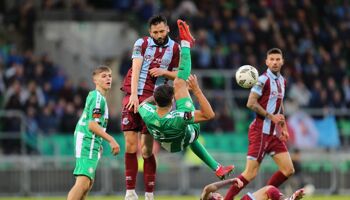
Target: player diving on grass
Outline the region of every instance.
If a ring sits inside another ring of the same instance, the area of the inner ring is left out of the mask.
[[[191,71],[191,59],[190,48],[193,44],[194,40],[189,30],[189,26],[182,20],[178,20],[177,23],[179,30],[179,36],[181,40],[181,47],[180,62],[177,76],[174,81],[174,86],[162,85],[156,88],[152,97],[148,98],[139,106],[138,110],[150,133],[161,145],[165,149],[170,152],[178,152],[184,150],[187,146],[207,165],[213,170],[218,178],[225,179],[234,169],[233,165],[224,167],[220,164],[211,156],[197,139],[199,134],[200,128],[199,122],[207,121],[214,118],[215,114],[210,104],[202,92],[199,86],[195,75],[190,75]],[[193,95],[196,97],[200,106],[199,110],[196,111],[189,92],[188,86],[192,91]],[[176,110],[172,110],[172,104],[175,99],[176,105]]]
[[[303,198],[305,194],[304,189],[300,189],[296,191],[289,197],[284,197],[284,196],[279,190],[279,189],[274,186],[270,185],[268,185],[261,188],[255,192],[253,193],[248,192],[248,193],[241,198],[241,200],[299,200]],[[222,200],[224,199],[221,194],[216,192],[219,189],[229,185],[234,185],[239,188],[243,187],[243,182],[238,178],[234,178],[226,180],[216,182],[205,186],[202,192],[200,200]],[[233,200],[235,196],[233,196],[232,199]]]

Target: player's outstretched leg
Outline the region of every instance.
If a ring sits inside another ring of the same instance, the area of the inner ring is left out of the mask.
[[[235,167],[233,166],[235,165],[224,166],[220,165],[216,170],[216,173],[215,173],[218,178],[222,180],[225,179],[233,173]]]
[[[234,165],[227,166],[223,166],[216,161],[207,151],[203,145],[197,140],[194,141],[194,142],[190,144],[190,147],[193,152],[209,167],[214,171],[215,171],[216,176],[221,180],[226,178],[232,173],[234,169]]]
[[[177,23],[179,31],[179,36],[181,40],[181,52],[180,59],[179,68],[177,76],[179,78],[186,81],[190,75],[191,71],[191,62],[190,47],[194,44],[194,40],[190,32],[189,27],[185,22],[181,20],[177,20]]]

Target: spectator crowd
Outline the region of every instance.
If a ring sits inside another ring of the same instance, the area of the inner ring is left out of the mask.
[[[237,1],[223,0],[185,0],[181,1],[169,0],[160,1],[152,0],[117,0],[103,1],[81,0],[68,1],[62,0],[43,0],[39,6],[32,0],[22,0],[10,6],[1,5],[0,14],[0,96],[1,108],[7,110],[21,110],[26,114],[27,133],[36,134],[39,130],[45,134],[60,132],[71,134],[82,110],[85,98],[89,90],[87,80],[82,80],[75,86],[68,75],[45,54],[39,55],[34,51],[34,26],[40,12],[55,10],[69,10],[76,13],[92,12],[96,10],[107,9],[130,16],[129,19],[137,19],[139,27],[146,27],[147,19],[156,13],[162,13],[168,18],[171,31],[171,37],[176,38],[176,19],[181,18],[189,22],[196,38],[196,45],[193,51],[193,66],[197,69],[235,69],[244,64],[256,66],[261,73],[265,70],[264,60],[266,50],[272,47],[278,47],[283,50],[285,59],[283,73],[288,82],[287,99],[302,108],[325,108],[350,109],[350,2],[346,0],[285,0],[241,0]],[[217,117],[212,123],[204,126],[204,131],[235,131],[232,115],[226,108],[216,107]],[[18,119],[6,118],[0,121],[0,131],[9,132],[19,130]],[[131,65],[128,52],[120,64],[120,74],[124,74]]]

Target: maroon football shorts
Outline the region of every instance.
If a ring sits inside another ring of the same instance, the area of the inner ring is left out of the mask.
[[[288,150],[284,142],[281,141],[278,137],[274,135],[265,134],[260,130],[258,130],[252,126],[249,128],[248,137],[249,142],[248,149],[247,158],[253,160],[257,160],[260,164],[263,159],[266,153],[267,154],[274,155],[279,153],[288,152]]]
[[[134,113],[133,107],[130,111],[126,107],[127,103],[128,104],[130,96],[130,94],[126,94],[123,99],[122,102],[123,107],[122,108],[121,125],[121,129],[123,132],[128,131],[132,131],[141,132],[141,134],[149,134],[149,133],[146,126],[141,117],[139,114],[140,113]],[[139,103],[140,103],[145,100],[149,96],[139,96]]]

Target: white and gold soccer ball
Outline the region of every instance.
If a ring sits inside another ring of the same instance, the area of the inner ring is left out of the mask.
[[[244,88],[250,88],[257,82],[259,75],[259,74],[256,68],[250,65],[244,65],[240,67],[239,67],[235,74],[236,81],[238,85]]]

